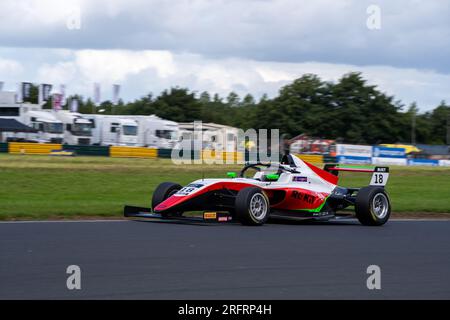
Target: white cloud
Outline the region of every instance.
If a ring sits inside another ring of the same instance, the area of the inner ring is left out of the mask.
[[[1,30],[13,32],[39,32],[39,28],[63,27],[67,18],[72,13],[75,8],[79,8],[82,4],[83,1],[75,0],[54,1],[54,0],[24,0],[20,1],[2,1],[0,4],[0,26]]]
[[[75,53],[75,61],[83,77],[100,82],[110,82],[124,81],[127,76],[140,73],[144,70],[151,69],[155,69],[159,77],[167,77],[175,72],[175,66],[170,52],[166,51],[140,51],[110,50],[106,51],[100,50],[80,50]]]
[[[109,99],[111,85],[115,83],[123,84],[122,95],[126,101],[132,100],[151,92],[158,95],[162,90],[175,86],[182,86],[198,92],[207,91],[225,96],[232,90],[241,95],[250,93],[258,97],[265,93],[275,97],[279,88],[306,73],[318,74],[325,81],[336,81],[346,73],[356,71],[361,72],[370,84],[376,85],[383,91],[406,104],[416,101],[422,110],[432,109],[443,99],[450,101],[450,75],[438,73],[432,70],[405,68],[397,68],[389,66],[361,66],[315,62],[294,63],[264,62],[245,59],[213,59],[193,54],[174,54],[168,51],[93,50],[73,50],[29,49],[39,57],[49,57],[42,62],[30,61],[26,71],[31,74],[31,65],[35,73],[28,80],[38,82],[53,83],[57,88],[60,83],[66,84],[68,94],[80,93],[86,96],[92,96],[92,86],[95,81],[102,84],[103,99]],[[22,81],[23,66],[11,58],[4,58],[0,56],[0,78],[8,82],[17,82]],[[11,73],[17,76],[10,77]]]
[[[23,72],[23,68],[21,64],[19,62],[12,59],[2,59],[0,56],[0,76],[3,76],[3,79],[0,78],[0,80],[8,80],[7,78],[11,76],[13,77],[18,75]]]
[[[280,87],[305,73],[317,73],[323,80],[336,81],[346,72],[359,71],[373,84],[407,104],[416,100],[423,111],[432,108],[443,99],[450,101],[450,44],[446,39],[450,38],[450,7],[446,1],[404,0],[393,1],[381,0],[374,3],[381,7],[381,30],[371,31],[366,26],[366,7],[374,2],[370,0],[318,0],[314,1],[286,0],[176,0],[172,1],[160,0],[1,0],[0,6],[0,80],[7,82],[5,88],[15,89],[15,82],[26,81],[67,83],[69,92],[92,96],[92,82],[101,82],[104,99],[108,97],[109,87],[114,83],[122,83],[124,99],[131,100],[150,92],[157,94],[162,90],[175,85],[184,86],[197,91],[217,92],[223,96],[232,90],[242,95],[249,92],[257,96],[267,93],[271,96],[276,95]],[[78,8],[81,14],[81,30],[69,30],[66,25],[68,17]]]
[[[41,82],[48,83],[64,83],[69,79],[72,81],[76,79],[78,70],[76,63],[72,62],[57,62],[54,64],[45,64],[39,67],[37,77]]]
[[[379,0],[375,3],[381,7],[381,30],[371,31],[366,27],[367,5],[374,4],[373,0],[250,0],[246,1],[234,0],[67,0],[1,0],[0,8],[0,80],[10,83],[25,81],[64,83],[68,84],[68,92],[79,92],[87,96],[92,95],[92,82],[100,82],[105,88],[116,82],[123,84],[123,95],[126,100],[134,99],[151,91],[156,94],[173,85],[185,86],[197,91],[207,90],[225,95],[232,89],[242,95],[248,92],[260,97],[265,92],[274,97],[281,86],[306,73],[315,73],[325,80],[336,81],[347,72],[360,71],[369,81],[407,104],[416,101],[423,110],[432,108],[443,99],[449,100],[450,44],[446,39],[450,39],[450,8],[444,1],[404,0],[393,1]],[[81,13],[81,30],[69,30],[66,26],[67,19],[77,7]]]
[[[296,62],[315,61],[361,65],[389,65],[405,68],[432,68],[441,72],[450,72],[450,45],[447,40],[450,35],[448,20],[450,9],[448,1],[404,0],[393,1],[379,0],[375,3],[381,7],[382,30],[369,30],[366,26],[367,15],[366,7],[374,2],[370,0],[302,0],[251,0],[245,1],[229,0],[126,0],[67,0],[63,1],[47,0],[1,0],[0,5],[0,42],[3,46],[86,49],[167,50],[178,53],[187,52],[207,57],[238,58],[263,61]],[[68,30],[65,24],[74,8],[81,8],[81,30]]]

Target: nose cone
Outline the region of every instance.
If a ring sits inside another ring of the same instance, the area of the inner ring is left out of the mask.
[[[173,208],[177,205],[181,203],[185,200],[186,200],[186,196],[177,196],[173,195],[171,196],[159,204],[154,208],[153,209],[154,212],[161,212],[169,210]]]

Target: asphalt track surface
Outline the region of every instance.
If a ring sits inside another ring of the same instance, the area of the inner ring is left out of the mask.
[[[345,222],[305,224],[269,224],[262,227],[246,227],[238,225],[198,226],[129,221],[0,223],[0,299],[7,299],[393,299],[450,299],[450,221],[391,221],[383,227],[363,227],[355,221]],[[74,264],[81,267],[81,290],[67,290],[66,285],[66,267]],[[367,267],[374,264],[381,268],[381,290],[367,290]]]

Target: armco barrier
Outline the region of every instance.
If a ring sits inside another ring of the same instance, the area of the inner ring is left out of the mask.
[[[63,149],[66,150],[70,151],[74,151],[76,155],[89,156],[109,156],[109,147],[105,146],[83,145],[63,145]]]
[[[8,144],[8,152],[14,154],[49,154],[53,150],[61,150],[63,145],[59,144],[52,144],[30,143],[22,143],[12,142]]]
[[[324,158],[323,155],[319,155],[303,154],[296,154],[299,158],[310,163],[321,164],[325,163],[324,162]]]
[[[115,146],[111,146],[110,149],[110,157],[126,157],[147,158],[156,158],[158,154],[157,149],[152,148],[138,147],[129,147]]]
[[[0,153],[3,152],[7,153],[8,151],[8,143],[0,143]]]

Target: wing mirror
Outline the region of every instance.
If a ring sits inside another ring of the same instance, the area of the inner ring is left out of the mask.
[[[227,172],[227,177],[232,178],[236,178],[237,176],[236,172]]]
[[[267,181],[277,181],[279,179],[279,175],[277,174],[269,174],[265,175],[266,182]]]

